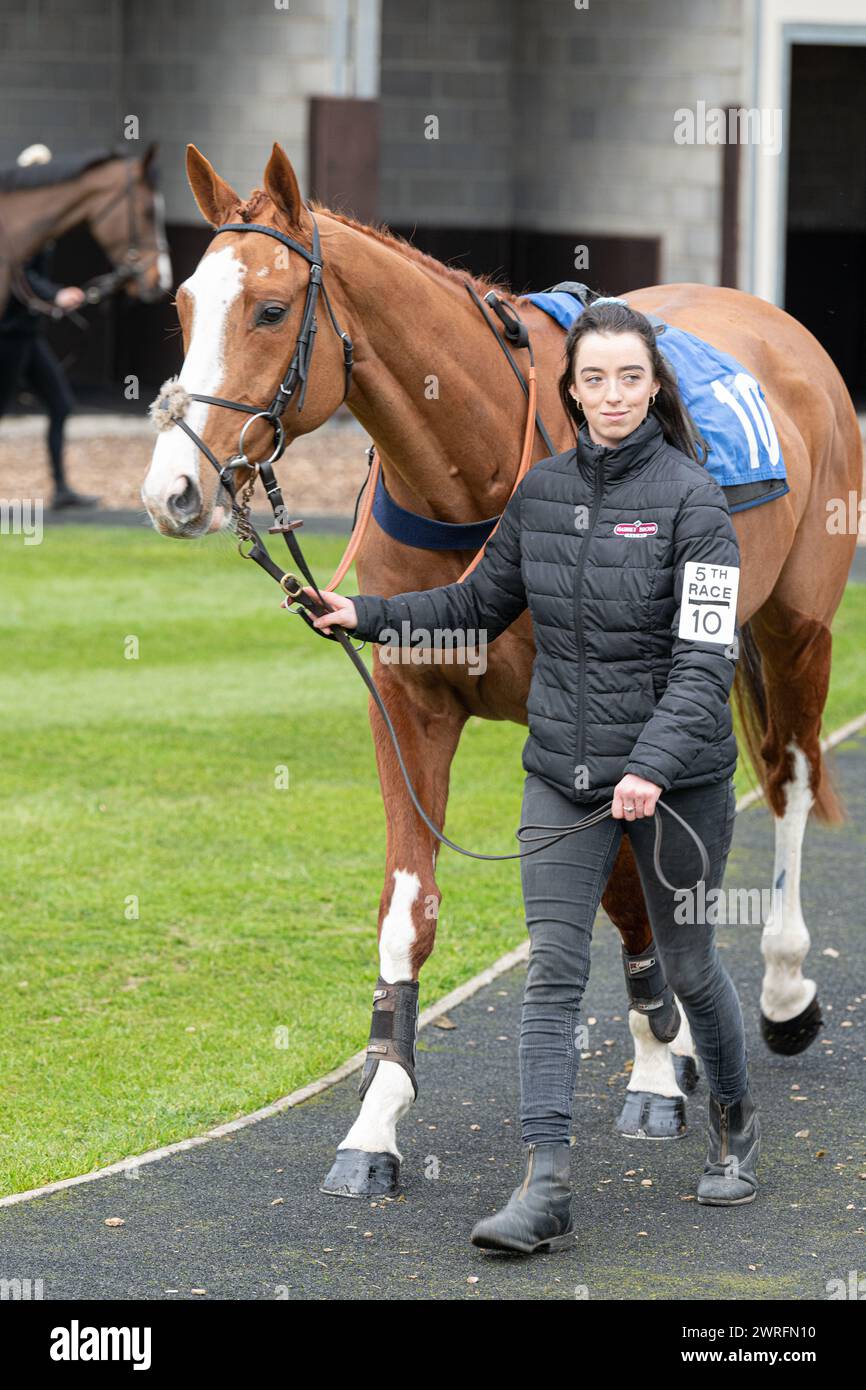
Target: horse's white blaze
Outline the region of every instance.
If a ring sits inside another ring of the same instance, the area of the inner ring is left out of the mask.
[[[765,972],[761,997],[762,1012],[770,1021],[781,1022],[795,1018],[813,1001],[816,991],[815,981],[803,978],[802,965],[810,945],[810,937],[802,913],[800,894],[802,849],[807,820],[814,798],[809,786],[809,764],[802,750],[793,742],[788,745],[794,760],[794,778],[785,786],[785,813],[775,821],[775,854],[772,905],[764,924],[761,947],[765,962]]]
[[[656,1039],[651,1030],[647,1016],[635,1010],[629,1010],[629,1026],[634,1043],[634,1066],[627,1086],[627,1090],[646,1092],[667,1097],[683,1096],[676,1078],[671,1046]]]
[[[172,288],[173,280],[173,270],[169,252],[166,230],[165,207],[164,197],[160,190],[155,190],[153,194],[154,211],[158,251],[156,261],[159,286],[163,291],[168,291]]]
[[[227,318],[230,307],[241,291],[246,268],[230,246],[205,256],[183,287],[192,297],[193,315],[189,346],[179,377],[180,383],[191,393],[220,395],[225,368],[224,354]],[[158,435],[149,470],[142,486],[142,498],[149,511],[163,513],[168,497],[179,490],[179,479],[186,477],[197,481],[199,477],[199,449],[183,431],[176,426]],[[209,406],[201,402],[192,402],[185,419],[197,434],[203,437]]]
[[[157,256],[157,266],[160,288],[168,292],[172,288],[173,274],[171,260],[168,252],[159,252]]]
[[[339,1148],[355,1148],[375,1153],[389,1152],[403,1158],[397,1147],[396,1128],[400,1119],[410,1107],[414,1098],[412,1084],[405,1070],[395,1062],[381,1061],[362,1103],[361,1111]],[[418,874],[412,871],[398,869],[394,871],[391,901],[382,925],[379,941],[380,975],[388,983],[412,979],[411,951],[415,941],[415,927],[411,910],[419,895],[421,884]]]

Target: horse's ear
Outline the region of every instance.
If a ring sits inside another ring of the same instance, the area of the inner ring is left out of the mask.
[[[264,187],[271,200],[292,227],[299,227],[301,219],[301,212],[303,204],[297,180],[291,163],[281,146],[275,142],[264,175]]]
[[[222,225],[228,218],[232,210],[241,200],[235,192],[215,171],[209,161],[190,143],[187,147],[187,176],[194,197],[201,213],[205,220],[215,227]]]

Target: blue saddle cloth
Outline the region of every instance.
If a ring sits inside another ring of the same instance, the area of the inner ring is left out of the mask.
[[[780,483],[779,488],[761,488],[759,498],[747,505],[770,500],[789,491],[781,448],[760,385],[735,358],[685,330],[666,324],[658,336],[658,347],[676,372],[681,395],[709,450],[706,466],[721,486],[728,488],[770,480]],[[569,293],[554,291],[523,296],[568,330],[583,312],[584,306]],[[646,315],[655,325],[665,322],[653,315]]]
[[[763,504],[790,492],[780,446],[760,385],[734,358],[684,330],[676,328],[649,313],[650,322],[665,329],[658,336],[659,347],[676,371],[680,392],[708,449],[706,468],[725,490],[731,514]],[[380,527],[391,537],[409,546],[442,550],[478,550],[497,524],[498,516],[467,524],[446,523],[421,516],[398,505],[388,492],[380,472],[371,510]],[[521,297],[546,312],[567,331],[583,311],[582,302],[569,292],[554,290]]]

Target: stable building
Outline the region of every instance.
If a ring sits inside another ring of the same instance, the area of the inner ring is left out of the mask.
[[[172,255],[178,280],[188,275],[208,241],[184,178],[184,149],[193,141],[240,193],[258,185],[273,140],[279,140],[295,164],[303,191],[369,221],[383,221],[436,256],[478,272],[498,274],[520,292],[575,278],[611,294],[666,281],[732,285],[782,305],[811,329],[830,352],[859,403],[866,399],[866,187],[858,172],[866,165],[866,7],[857,0],[551,0],[285,0],[266,5],[235,0],[150,1],[78,0],[73,8],[37,0],[0,0],[4,44],[1,161],[11,163],[22,146],[39,139],[58,152],[111,145],[159,140]],[[115,300],[83,343],[66,324],[53,331],[74,353],[77,384],[119,381],[131,370],[150,384],[164,379],[172,307],[144,311]],[[105,269],[87,233],[77,231],[58,247],[57,275],[73,281]]]

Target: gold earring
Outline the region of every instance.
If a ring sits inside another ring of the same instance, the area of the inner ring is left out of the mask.
[[[572,397],[578,410],[582,414],[584,413],[583,408],[579,399],[572,393]]]
[[[652,407],[654,405],[656,398],[655,392],[649,399],[649,407]]]

